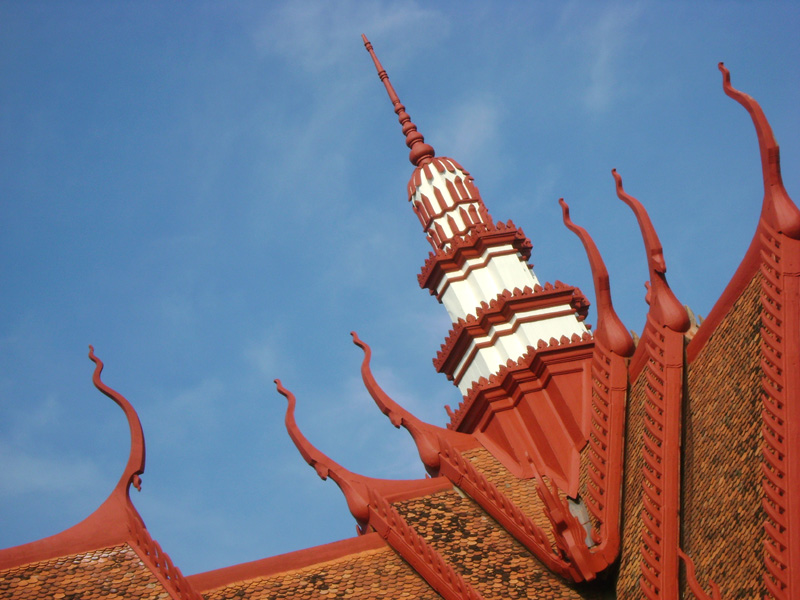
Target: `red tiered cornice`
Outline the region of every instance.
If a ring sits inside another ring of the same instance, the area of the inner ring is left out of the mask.
[[[465,359],[465,353],[470,349],[470,356],[466,357],[467,364],[481,348],[493,345],[498,337],[514,334],[523,323],[573,314],[581,321],[586,318],[589,306],[588,301],[579,289],[556,281],[555,285],[546,282],[545,287],[538,286],[535,291],[527,287],[523,290],[516,289],[512,292],[506,290],[488,303],[482,302],[475,315],[469,315],[464,319],[460,319],[450,331],[433,362],[438,372],[445,373],[449,380],[459,381],[463,373],[456,371],[457,366]],[[531,315],[516,320],[513,328],[494,335],[482,343],[472,345],[475,340],[489,336],[492,328],[498,324],[509,322],[515,314],[548,308],[565,305],[564,311]]]
[[[467,260],[481,257],[489,249],[509,245],[513,247],[506,250],[502,254],[518,253],[525,261],[530,259],[532,244],[521,229],[516,227],[510,220],[505,223],[501,222],[478,226],[462,237],[458,237],[451,240],[446,250],[439,249],[430,253],[418,277],[420,287],[428,289],[431,294],[440,298],[446,288],[437,293],[437,289],[443,277],[449,273],[462,272],[458,279],[451,279],[449,283],[466,278],[470,271],[485,266],[487,262],[464,268]]]

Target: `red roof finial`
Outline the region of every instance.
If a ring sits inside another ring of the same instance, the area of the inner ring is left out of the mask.
[[[655,229],[645,208],[639,201],[624,190],[621,176],[617,173],[616,169],[612,169],[612,174],[615,180],[617,196],[631,208],[638,222],[646,250],[650,281],[646,286],[648,291],[646,298],[651,307],[650,312],[658,323],[675,331],[684,332],[689,329],[689,321],[687,313],[668,285],[665,274],[667,269],[661,244]]]
[[[325,480],[329,477],[335,481],[342,491],[351,512],[363,529],[369,519],[368,498],[361,477],[349,471],[315,447],[302,433],[297,424],[294,416],[296,400],[294,394],[282,386],[279,379],[274,380],[278,392],[286,398],[288,402],[285,418],[285,426],[291,438],[301,455],[308,464],[313,467],[321,479]]]
[[[783,185],[780,167],[780,151],[769,123],[761,107],[751,96],[733,88],[729,71],[721,61],[717,66],[723,75],[723,88],[725,93],[743,106],[751,116],[756,130],[759,146],[764,184],[764,202],[762,214],[770,225],[778,231],[794,239],[800,239],[800,212],[789,197]]]
[[[592,238],[584,228],[574,224],[570,217],[568,204],[562,198],[558,201],[562,209],[563,222],[567,228],[577,235],[584,246],[590,265],[593,277],[597,304],[598,324],[595,334],[595,338],[600,340],[607,348],[621,356],[630,356],[634,350],[633,340],[618,316],[613,307],[610,291],[610,285],[608,272],[600,253]]]
[[[361,341],[355,331],[350,331],[353,338],[353,343],[364,351],[364,359],[361,363],[361,377],[369,394],[381,410],[389,419],[395,427],[405,427],[411,435],[424,465],[430,475],[438,474],[441,459],[440,452],[441,440],[449,438],[452,443],[457,444],[465,439],[466,435],[423,422],[393,400],[389,396],[377,383],[370,367],[370,361],[372,357],[372,351],[366,342]]]
[[[389,80],[388,76],[378,59],[369,40],[362,34],[365,47],[370,54],[378,72],[379,77],[384,84],[399,120],[403,132],[406,136],[406,143],[410,150],[409,159],[414,166],[420,166],[429,162],[436,155],[432,146],[424,142],[424,136],[417,131],[416,125],[412,122]]]
[[[131,484],[138,490],[142,489],[140,475],[144,472],[145,462],[145,445],[142,427],[136,411],[126,398],[102,382],[101,375],[104,365],[102,361],[94,355],[94,347],[89,345],[89,357],[96,365],[92,379],[96,388],[120,406],[124,412],[130,428],[131,444],[128,462],[124,471],[117,485],[116,489],[126,494]]]

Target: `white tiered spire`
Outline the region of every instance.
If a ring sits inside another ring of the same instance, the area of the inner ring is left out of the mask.
[[[456,334],[459,327],[470,329],[465,339],[442,347],[446,354],[435,361],[439,370],[444,371],[465,395],[480,379],[495,374],[510,361],[518,361],[530,347],[554,339],[583,337],[587,331],[570,295],[546,293],[543,302],[535,298],[542,287],[527,262],[531,242],[512,224],[495,223],[486,208],[470,174],[453,159],[435,156],[434,150],[417,130],[393,88],[369,41],[362,36],[401,123],[415,168],[408,186],[408,197],[434,250],[420,275],[420,285],[429,289],[446,308],[455,327],[449,338]]]

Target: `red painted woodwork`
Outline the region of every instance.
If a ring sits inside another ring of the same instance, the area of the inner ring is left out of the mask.
[[[603,260],[593,240],[585,229],[574,224],[570,218],[568,204],[560,198],[564,223],[582,242],[589,260],[594,284],[598,324],[594,334],[592,369],[592,397],[591,426],[585,451],[589,460],[586,502],[589,510],[599,524],[599,530],[593,530],[593,537],[597,545],[593,551],[602,556],[606,564],[612,564],[618,559],[620,548],[620,510],[622,487],[626,404],[628,383],[626,358],[633,354],[635,347],[631,337],[614,310],[611,298],[609,275]]]
[[[516,362],[511,361],[490,378],[482,378],[474,384],[451,418],[448,428],[472,433],[511,471],[521,477],[534,477],[528,457],[532,457],[540,471],[558,483],[559,487],[573,497],[577,496],[579,451],[585,445],[588,426],[589,377],[592,351],[591,336],[587,333],[584,337],[541,342],[539,348],[532,348]]]

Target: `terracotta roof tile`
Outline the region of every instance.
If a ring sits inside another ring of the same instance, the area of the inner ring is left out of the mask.
[[[509,600],[518,598],[563,599],[598,598],[604,596],[592,587],[578,588],[569,584],[552,573],[537,560],[519,543],[470,499],[452,490],[395,504],[395,507],[426,541],[438,551],[484,598]]]
[[[720,587],[723,597],[765,597],[768,592],[762,581],[765,513],[761,507],[762,386],[760,324],[761,307],[760,300],[761,278],[759,274],[752,281],[691,364],[688,371],[688,408],[685,419],[683,481],[683,550],[694,559],[699,582],[715,581]]]
[[[641,485],[642,487],[644,460],[642,450],[642,439],[644,432],[646,385],[646,369],[643,369],[636,381],[631,383],[626,419],[625,466],[623,484],[623,502],[621,518],[622,524],[622,540],[620,569],[616,589],[619,598],[636,598],[643,597],[638,583],[641,573],[639,552],[643,522],[640,516],[643,509]]]
[[[156,577],[145,565],[133,549],[126,544],[29,564],[0,571],[0,597],[20,600],[61,599],[65,600],[124,599],[128,598],[145,600],[168,599],[170,595]]]
[[[531,519],[549,538],[552,546],[555,546],[555,541],[552,535],[552,525],[545,512],[544,504],[536,491],[537,485],[535,479],[520,479],[513,474],[483,447],[479,447],[465,452],[462,454],[492,483]]]
[[[239,582],[205,592],[204,597],[208,600],[268,599],[272,600],[291,599],[299,600],[317,598],[331,599],[338,598],[358,600],[405,599],[440,600],[440,596],[389,547],[349,555],[332,561],[319,563],[305,568]]]

